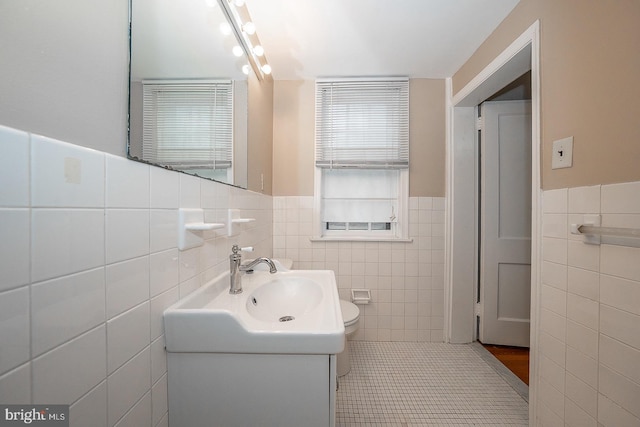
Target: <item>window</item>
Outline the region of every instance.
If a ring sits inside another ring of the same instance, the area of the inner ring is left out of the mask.
[[[321,80],[316,82],[316,209],[320,231],[321,237],[390,239],[407,237],[407,211],[409,154],[408,143],[408,79],[389,79],[385,80]]]
[[[143,160],[168,166],[210,178],[225,180],[232,172],[233,142],[233,90],[231,81],[209,82],[143,82]]]

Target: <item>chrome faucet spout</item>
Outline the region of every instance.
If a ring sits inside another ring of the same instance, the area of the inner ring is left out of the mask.
[[[254,267],[260,263],[264,263],[268,265],[271,274],[278,272],[274,262],[270,259],[266,257],[262,257],[256,259],[245,265],[240,265],[240,271],[248,272],[252,272]]]
[[[252,273],[255,266],[261,263],[266,263],[269,267],[271,274],[278,272],[274,262],[270,259],[265,257],[257,258],[246,265],[242,265],[242,256],[240,251],[250,249],[248,248],[241,248],[237,245],[232,246],[232,253],[229,257],[230,261],[230,294],[237,294],[242,293],[242,273]]]

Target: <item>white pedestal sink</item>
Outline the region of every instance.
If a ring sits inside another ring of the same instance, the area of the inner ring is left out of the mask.
[[[336,355],[344,349],[344,329],[334,273],[330,271],[294,270],[271,274],[265,270],[243,275],[243,293],[229,295],[229,275],[222,275],[167,309],[164,316],[168,367],[169,409],[170,427],[183,427],[209,425],[312,426],[335,426]]]

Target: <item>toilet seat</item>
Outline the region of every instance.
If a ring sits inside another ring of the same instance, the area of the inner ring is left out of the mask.
[[[345,328],[353,325],[358,322],[360,313],[359,308],[354,304],[348,301],[340,300],[340,304]]]

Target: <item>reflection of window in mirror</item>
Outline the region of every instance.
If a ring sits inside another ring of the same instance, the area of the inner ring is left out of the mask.
[[[200,176],[226,182],[233,182],[233,86],[231,81],[143,81],[143,141],[142,160],[156,164],[160,164]]]

